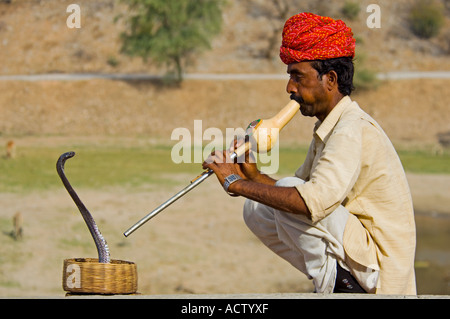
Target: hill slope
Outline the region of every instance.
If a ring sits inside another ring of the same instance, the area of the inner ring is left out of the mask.
[[[0,134],[5,136],[42,135],[143,135],[168,140],[173,129],[177,127],[192,128],[194,119],[203,119],[203,127],[242,127],[256,117],[267,117],[286,103],[285,81],[188,81],[176,89],[167,89],[154,82],[124,82],[95,80],[76,82],[46,82],[38,83],[6,82],[0,83],[0,119]],[[114,22],[114,18],[125,11],[125,6],[116,0],[77,0],[82,10],[81,29],[70,29],[66,26],[67,6],[74,1],[17,0],[11,4],[0,3],[0,74],[34,74],[54,72],[70,73],[75,72],[130,73],[136,72],[163,73],[157,66],[121,55],[119,36],[124,29],[124,19]],[[436,133],[450,131],[447,80],[407,80],[385,83],[369,91],[354,94],[360,105],[377,119],[395,142],[437,143]],[[406,28],[406,16],[412,1],[393,1],[379,0],[382,11],[382,27],[378,29],[367,28],[365,7],[372,1],[360,1],[361,12],[356,20],[348,22],[361,42],[358,46],[358,57],[365,57],[365,66],[380,72],[408,70],[450,70],[448,39],[450,27],[447,14],[446,26],[438,37],[429,41],[418,39]],[[267,1],[230,1],[223,11],[224,23],[223,31],[213,42],[212,50],[201,54],[195,62],[187,68],[187,72],[222,73],[285,73],[285,67],[276,56],[271,60],[263,59],[261,52],[267,45],[267,38],[274,26],[281,23],[261,10]],[[297,125],[290,125],[285,138],[308,143],[311,133],[311,120],[299,117]],[[343,1],[334,1],[325,6],[315,8],[339,19]],[[315,1],[302,1],[302,8],[292,8],[293,13],[313,8]]]

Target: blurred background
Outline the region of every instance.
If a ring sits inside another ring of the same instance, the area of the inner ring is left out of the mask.
[[[79,213],[60,182],[55,169],[56,159],[65,151],[73,150],[78,154],[66,164],[67,176],[96,220],[110,247],[112,258],[137,262],[140,294],[312,292],[312,285],[307,278],[262,246],[245,227],[241,215],[243,198],[230,199],[213,177],[128,238],[123,237],[122,232],[184,186],[202,170],[199,163],[176,164],[171,160],[172,130],[182,127],[194,132],[194,120],[202,120],[203,131],[210,127],[222,129],[245,127],[254,119],[271,117],[288,102],[286,67],[278,57],[283,21],[303,10],[344,20],[353,30],[357,43],[354,100],[380,123],[394,144],[404,165],[414,200],[417,228],[416,275],[419,294],[450,294],[450,106],[450,90],[446,89],[450,81],[450,0],[355,1],[265,0],[144,1],[138,0],[0,0],[0,296],[62,295],[61,278],[63,259],[78,257],[96,257],[95,246]],[[281,133],[279,177],[292,175],[304,160],[315,120],[297,115]],[[211,141],[192,134],[192,140],[205,144]],[[14,228],[14,222],[23,228],[21,237]]]

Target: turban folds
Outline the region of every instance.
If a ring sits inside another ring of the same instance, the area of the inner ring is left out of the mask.
[[[286,64],[311,60],[324,60],[341,57],[355,57],[355,40],[351,29],[341,20],[335,20],[328,17],[324,17],[310,13],[300,13],[288,19],[285,24],[282,35],[282,44],[280,50],[280,58]]]

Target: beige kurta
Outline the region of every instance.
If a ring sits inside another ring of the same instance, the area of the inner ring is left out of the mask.
[[[380,268],[380,274],[376,294],[416,294],[414,267],[414,259],[416,240],[413,206],[410,191],[402,165],[392,144],[380,126],[353,101],[347,95],[334,108],[324,121],[316,123],[313,140],[304,163],[297,171],[295,175],[307,182],[296,187],[312,214],[312,222],[316,222],[333,212],[341,203],[351,214],[345,229],[343,243],[349,267],[361,265],[371,268]]]

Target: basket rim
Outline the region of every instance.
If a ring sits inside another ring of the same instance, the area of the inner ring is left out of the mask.
[[[65,259],[63,263],[69,263],[67,262],[76,263],[94,264],[109,265],[135,265],[135,263],[130,261],[116,259],[112,259],[111,258],[110,263],[100,263],[98,258],[92,258],[78,257],[74,258]]]

